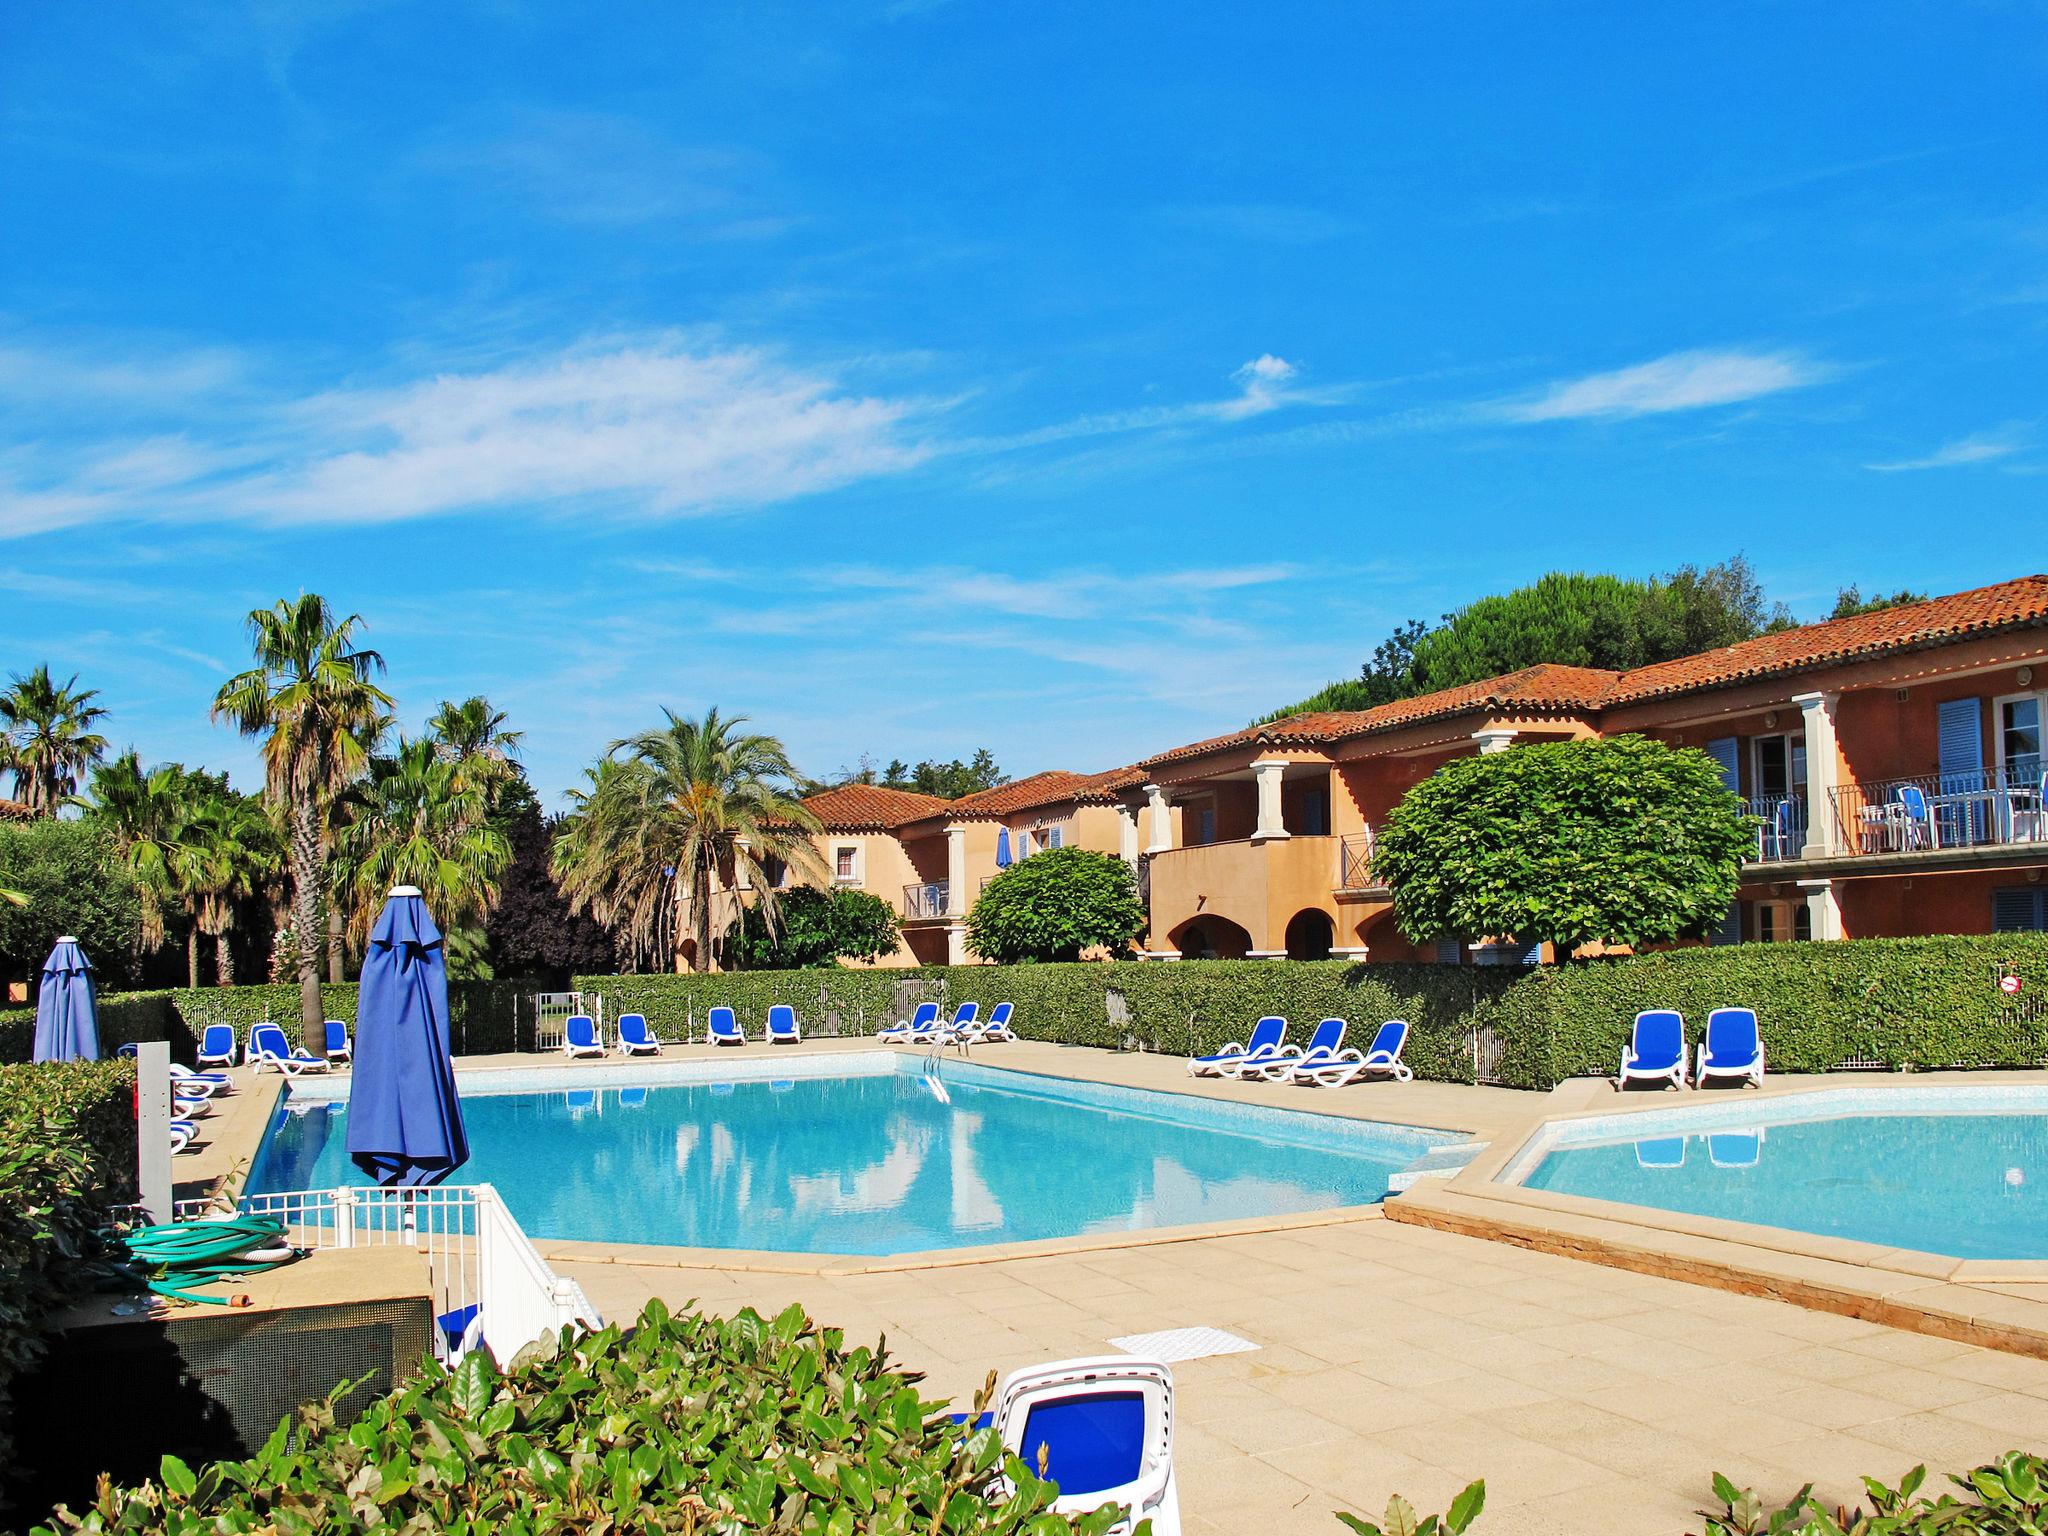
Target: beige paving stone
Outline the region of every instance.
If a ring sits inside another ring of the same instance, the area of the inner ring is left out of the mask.
[[[1772,1411],[1817,1427],[1827,1429],[1856,1429],[1871,1423],[1898,1416],[1900,1405],[1880,1396],[1856,1390],[1853,1384],[1843,1385],[1813,1383],[1785,1393],[1772,1400]]]
[[[1940,1409],[1980,1399],[1991,1393],[1992,1389],[1956,1376],[1913,1366],[1886,1366],[1843,1383],[1850,1389],[1922,1410]]]

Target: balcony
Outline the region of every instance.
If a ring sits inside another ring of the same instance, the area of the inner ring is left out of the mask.
[[[2030,765],[2025,771],[1973,770],[1865,782],[1838,788],[1832,792],[1836,857],[1872,857],[2048,846],[2048,777]]]
[[[1384,882],[1373,875],[1371,865],[1376,835],[1369,829],[1361,833],[1345,835],[1338,840],[1338,854],[1333,890],[1340,893],[1359,892],[1384,888]]]
[[[905,921],[919,921],[941,919],[948,915],[950,888],[948,881],[906,885],[903,889],[902,916]]]
[[[1768,863],[1799,859],[1807,840],[1809,820],[1805,795],[1793,794],[1750,797],[1744,802],[1746,810],[1760,822],[1757,830],[1758,846],[1755,862]]]

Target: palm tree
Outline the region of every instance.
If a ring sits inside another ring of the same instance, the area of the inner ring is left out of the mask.
[[[368,933],[392,885],[418,885],[446,934],[479,926],[497,900],[500,880],[513,855],[507,838],[491,821],[487,786],[461,763],[442,756],[433,740],[401,741],[395,756],[371,759],[368,777],[350,791],[343,804],[348,817],[335,841],[335,889],[358,937]]]
[[[777,909],[765,862],[776,859],[807,878],[822,880],[825,869],[809,835],[820,829],[816,818],[791,791],[796,776],[785,749],[775,737],[738,730],[746,718],[722,719],[714,707],[699,722],[665,711],[667,726],[614,742],[579,800],[554,854],[557,877],[574,906],[625,932],[642,952],[672,953],[680,970],[689,941],[692,969],[713,969],[713,894],[750,883],[758,893],[759,908],[773,933]]]
[[[503,763],[517,758],[525,732],[505,730],[508,715],[493,708],[484,696],[474,696],[460,703],[444,700],[427,723],[429,736],[440,755],[455,761],[485,760]]]
[[[180,882],[194,906],[194,931],[214,939],[217,985],[234,985],[234,961],[229,936],[240,906],[283,868],[284,858],[279,828],[258,799],[223,789],[208,789],[183,828],[183,844],[179,859]],[[192,985],[197,986],[195,940]]]
[[[153,952],[166,942],[166,911],[179,897],[176,862],[182,825],[192,809],[193,779],[179,763],[163,764],[145,772],[134,748],[94,768],[88,796],[82,804],[87,818],[106,828],[137,883],[141,912],[142,943]],[[196,942],[192,959],[196,979]]]
[[[231,719],[245,735],[262,736],[267,797],[286,819],[293,893],[292,928],[296,942],[303,1022],[310,1038],[316,1038],[323,1019],[319,968],[328,826],[335,802],[364,772],[393,700],[369,680],[385,666],[379,653],[354,646],[358,615],[336,620],[324,599],[313,593],[250,613],[248,627],[257,665],[224,683],[213,702],[212,717]]]
[[[91,703],[98,695],[97,690],[79,690],[75,673],[63,686],[55,684],[45,663],[24,676],[12,675],[10,688],[0,694],[0,766],[13,772],[17,797],[39,815],[52,816],[75,794],[81,777],[106,752],[106,739],[90,730],[108,711]]]

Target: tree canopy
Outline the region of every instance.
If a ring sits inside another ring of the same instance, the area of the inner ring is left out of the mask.
[[[896,917],[885,901],[869,892],[852,889],[821,890],[806,885],[782,893],[776,923],[772,928],[758,906],[746,907],[725,934],[725,952],[728,962],[738,969],[783,969],[831,965],[841,959],[872,961],[896,951],[899,935]]]
[[[1926,601],[1929,594],[1901,588],[1888,596],[1879,591],[1865,599],[1857,585],[1852,584],[1839,590],[1835,607],[1829,615],[1829,619],[1840,619]]]
[[[913,766],[894,758],[883,768],[877,768],[871,758],[864,757],[855,769],[842,769],[837,782],[870,784],[954,800],[1008,782],[988,748],[978,748],[967,761],[924,760]]]
[[[1794,623],[1785,605],[1770,602],[1747,560],[1739,555],[1705,568],[1689,565],[1646,581],[1603,575],[1554,572],[1509,593],[1484,597],[1446,616],[1434,628],[1412,620],[1381,643],[1356,680],[1339,681],[1265,719],[1311,710],[1361,709],[1546,663],[1624,670],[1739,642]]]
[[[45,818],[20,824],[0,825],[0,886],[24,897],[24,903],[0,902],[0,980],[32,979],[59,935],[75,935],[91,962],[102,990],[130,986],[137,978],[142,912],[133,874],[106,830],[88,821]]]
[[[1393,887],[1397,925],[1414,942],[1440,938],[1549,940],[1566,953],[1591,942],[1639,944],[1705,935],[1721,921],[1735,898],[1742,860],[1755,852],[1755,822],[1724,784],[1719,766],[1702,753],[1631,735],[1608,739],[1538,743],[1497,753],[1454,759],[1411,789],[1389,817],[1374,847],[1373,870]]]
[[[1074,847],[1047,849],[1013,865],[986,885],[967,916],[967,944],[977,956],[999,963],[1074,961],[1086,950],[1101,946],[1115,958],[1126,956],[1148,923],[1131,867],[1115,856]]]

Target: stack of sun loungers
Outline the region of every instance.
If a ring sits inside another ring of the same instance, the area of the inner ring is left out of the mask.
[[[1380,1026],[1368,1050],[1343,1046],[1348,1021],[1333,1016],[1319,1022],[1305,1047],[1288,1043],[1286,1019],[1274,1015],[1260,1019],[1244,1042],[1230,1042],[1217,1051],[1191,1058],[1187,1065],[1191,1076],[1214,1076],[1249,1081],[1286,1082],[1315,1087],[1334,1087],[1382,1076],[1403,1082],[1412,1080],[1412,1072],[1400,1059],[1410,1025],[1404,1020],[1389,1020]]]

